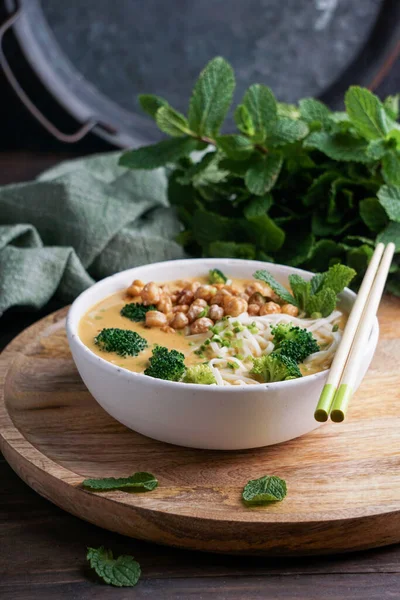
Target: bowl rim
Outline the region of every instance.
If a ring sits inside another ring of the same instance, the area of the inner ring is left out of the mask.
[[[151,263],[130,268],[116,273],[98,281],[84,291],[74,300],[69,309],[66,320],[66,327],[67,335],[70,346],[76,344],[84,354],[89,361],[110,374],[117,374],[133,382],[138,381],[162,388],[166,385],[170,387],[191,390],[238,394],[248,391],[265,390],[277,390],[284,386],[288,391],[295,386],[299,388],[306,386],[309,382],[326,377],[331,368],[296,379],[278,382],[250,384],[238,386],[219,386],[203,384],[195,384],[170,381],[150,377],[141,373],[128,370],[121,366],[116,365],[97,355],[81,341],[78,331],[79,321],[88,309],[84,312],[80,310],[80,304],[85,300],[86,296],[96,288],[100,290],[113,280],[122,279],[129,273],[136,271],[157,268],[162,266],[166,271],[169,266],[179,264],[183,266],[195,264],[217,268],[222,265],[242,266],[254,265],[250,268],[259,269],[278,268],[284,276],[294,273],[312,276],[316,273],[287,265],[254,260],[222,258],[189,258]],[[366,350],[377,341],[379,334],[379,326],[377,318],[375,318]],[[354,301],[356,297],[356,293],[346,287],[342,293]],[[95,304],[108,296],[104,294],[94,301]]]

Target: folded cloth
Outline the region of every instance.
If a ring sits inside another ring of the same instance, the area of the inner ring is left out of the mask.
[[[184,250],[173,240],[181,229],[173,208],[169,207],[166,194],[167,184],[164,170],[148,171],[130,171],[118,166],[119,151],[65,162],[45,172],[32,182],[8,185],[0,188],[0,315],[8,308],[19,305],[40,309],[55,295],[62,301],[69,302],[95,281],[122,270],[148,263],[185,257]]]

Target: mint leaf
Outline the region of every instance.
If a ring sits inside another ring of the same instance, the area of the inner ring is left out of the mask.
[[[99,548],[88,548],[87,559],[89,561],[91,568],[95,570],[96,574],[106,583],[118,587],[132,587],[136,585],[140,577],[141,573],[140,565],[130,556],[126,555],[122,555],[115,559],[111,550],[107,550],[102,546]]]
[[[367,226],[372,232],[376,233],[380,231],[386,226],[388,222],[388,218],[385,210],[377,198],[367,198],[360,201],[359,207],[360,215],[362,219]]]
[[[296,105],[282,102],[278,102],[277,105],[277,115],[281,117],[288,117],[291,119],[296,119],[300,118],[300,112]]]
[[[258,195],[264,195],[273,188],[278,177],[282,166],[283,160],[281,154],[276,153],[267,155],[264,159],[260,160],[247,170],[245,177],[245,183],[248,190],[252,193]]]
[[[271,288],[285,303],[292,304],[297,306],[297,301],[284,286],[277,281],[267,270],[257,270],[253,275],[254,278],[263,281],[268,284]]]
[[[144,169],[151,170],[176,161],[180,158],[189,154],[193,151],[199,148],[199,143],[195,140],[189,137],[181,137],[183,138],[170,139],[162,141],[153,145],[143,147],[125,152],[120,158],[118,165],[133,169]]]
[[[304,141],[304,147],[316,149],[325,154],[330,158],[336,161],[348,161],[361,162],[366,163],[371,161],[370,157],[366,154],[367,146],[366,141],[355,138],[349,134],[343,133],[332,134],[322,131],[311,133]]]
[[[400,94],[395,94],[397,95],[391,95],[387,97],[384,101],[384,107],[387,113],[390,118],[396,121],[399,117],[399,106]]]
[[[301,311],[305,311],[309,297],[311,293],[311,283],[306,281],[300,276],[296,274],[289,275],[289,280],[290,286],[296,301],[298,307]]]
[[[322,289],[328,288],[334,291],[335,294],[338,294],[343,291],[344,288],[347,287],[354,277],[355,277],[356,273],[353,269],[345,265],[341,264],[336,264],[331,266],[325,274],[322,283]]]
[[[259,505],[266,504],[270,502],[282,501],[287,496],[287,489],[286,482],[282,479],[276,476],[265,476],[258,479],[250,480],[245,486],[242,493],[242,497],[245,503],[249,505]]]
[[[225,153],[228,158],[235,160],[245,160],[254,151],[254,146],[252,142],[246,137],[241,135],[234,135],[229,135],[219,136],[216,138],[217,146]]]
[[[208,254],[210,257],[229,258],[237,258],[251,260],[255,259],[256,254],[255,245],[247,243],[223,242],[217,241],[209,244],[208,250]]]
[[[379,190],[377,194],[381,206],[385,209],[386,213],[391,220],[400,223],[400,186],[395,186],[383,185]]]
[[[249,220],[257,217],[264,216],[268,211],[271,207],[273,203],[273,199],[271,194],[267,194],[263,196],[259,196],[251,198],[244,208],[244,216]]]
[[[322,288],[325,278],[325,273],[318,273],[314,275],[310,281],[310,286],[312,296],[313,295],[317,293]]]
[[[324,239],[317,242],[314,248],[312,256],[307,264],[307,268],[311,269],[318,272],[326,268],[326,266],[334,262],[338,262],[343,256],[345,252],[343,245],[333,240]],[[312,291],[315,293],[316,289]]]
[[[382,172],[384,179],[386,183],[395,185],[400,186],[400,154],[395,151],[391,151],[383,157],[382,164]]]
[[[155,119],[158,109],[164,106],[168,106],[168,102],[162,98],[158,96],[150,94],[142,94],[138,96],[138,100],[141,107],[145,112]]]
[[[352,267],[359,273],[363,273],[366,269],[373,254],[373,248],[366,244],[360,246],[355,248],[351,248],[347,253],[346,258],[348,265]]]
[[[259,84],[253,84],[247,91],[243,99],[243,104],[247,110],[253,124],[255,132],[252,137],[253,141],[260,143],[264,141],[267,135],[268,130],[272,128],[277,117],[277,104],[274,96],[271,90],[266,86]]]
[[[400,223],[396,222],[390,222],[384,230],[380,232],[376,239],[376,243],[383,242],[386,246],[390,241],[394,243],[396,247],[396,253],[400,252]]]
[[[380,160],[387,153],[389,149],[387,140],[383,139],[378,139],[376,140],[371,140],[368,145],[366,151],[367,155],[373,160]]]
[[[128,477],[114,478],[113,477],[107,478],[87,479],[83,481],[82,485],[86,488],[97,491],[106,491],[126,489],[133,491],[153,491],[158,485],[158,481],[152,474],[145,472],[138,472]]]
[[[284,242],[285,238],[285,233],[270,217],[265,214],[257,216],[248,216],[249,212],[248,210],[246,218],[248,222],[245,226],[245,229],[251,241],[257,244],[259,248],[266,252],[279,250]]]
[[[318,100],[311,98],[306,98],[299,101],[300,114],[303,120],[310,124],[313,123],[319,123],[323,125],[327,123],[331,114],[331,112],[327,106]]]
[[[190,134],[189,124],[186,118],[180,113],[176,111],[170,106],[163,106],[157,110],[156,117],[156,122],[160,130],[169,135],[176,137],[181,137],[186,134]]]
[[[382,112],[384,110],[381,102],[378,97],[368,90],[357,86],[351,86],[345,95],[345,103],[347,112],[355,128],[361,136],[369,140],[378,139],[383,137],[388,133],[387,124],[384,122]]]
[[[295,142],[305,138],[309,131],[307,124],[300,120],[295,120],[285,117],[280,117],[276,122],[271,129],[271,133],[268,133],[267,139],[269,146],[279,146]]]
[[[234,119],[237,126],[240,131],[251,137],[255,134],[255,130],[253,121],[248,110],[244,104],[239,104],[235,110],[234,115]]]
[[[188,119],[189,119],[190,129],[200,136],[209,136],[213,137],[217,135],[227,113],[232,100],[235,84],[235,79],[233,70],[229,63],[221,57],[216,57],[209,62],[200,74],[194,88],[190,101]]]
[[[312,316],[317,314],[323,317],[327,317],[335,310],[336,306],[336,293],[332,289],[328,288],[323,288],[318,292],[314,295],[310,296],[309,300],[306,307],[306,314],[312,318],[314,317]]]

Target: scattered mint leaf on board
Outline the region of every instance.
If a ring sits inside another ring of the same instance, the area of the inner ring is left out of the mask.
[[[208,63],[201,73],[195,85],[190,101],[188,117],[191,130],[200,136],[216,136],[226,116],[232,101],[235,84],[235,79],[232,67],[222,57],[216,57]]]
[[[96,491],[106,491],[126,489],[133,491],[153,491],[158,485],[158,481],[152,474],[145,472],[138,472],[128,477],[116,478],[111,477],[107,478],[87,479],[83,481],[82,485],[86,488]]]
[[[177,160],[186,155],[199,148],[199,142],[193,138],[185,136],[186,137],[175,138],[164,140],[153,145],[147,146],[129,151],[123,154],[119,160],[119,165],[134,169],[145,169],[152,170],[166,165]]]
[[[294,296],[292,296],[288,290],[273,277],[271,273],[266,270],[257,270],[253,275],[254,278],[263,281],[268,284],[275,293],[283,300],[287,303],[297,306],[297,302]]]
[[[261,505],[273,502],[281,501],[287,496],[287,489],[286,482],[278,476],[265,476],[258,479],[252,480],[249,481],[244,488],[242,494],[242,498],[247,505]]]
[[[132,587],[136,585],[141,575],[141,571],[139,563],[130,556],[126,555],[122,555],[114,559],[113,554],[111,550],[106,550],[103,546],[99,548],[88,548],[87,559],[91,567],[96,573],[105,583],[118,587]]]
[[[145,306],[144,304],[134,302],[126,304],[120,311],[121,316],[125,317],[135,322],[140,322],[145,320],[146,313],[149,311],[153,311],[157,310],[156,306],[152,305]]]

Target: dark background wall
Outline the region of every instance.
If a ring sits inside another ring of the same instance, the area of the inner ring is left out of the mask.
[[[109,150],[111,146],[97,137],[90,134],[82,141],[72,146],[64,143],[59,142],[46,132],[33,118],[17,98],[5,79],[4,75],[0,71],[0,99],[3,117],[0,140],[0,150],[17,150],[21,149],[41,152],[62,151],[70,152],[74,151],[83,153]],[[78,126],[72,118],[51,98],[47,92],[37,81],[23,56],[18,52],[15,40],[7,37],[5,46],[8,55],[11,59],[13,66],[23,78],[24,84],[32,89],[36,100],[45,114],[50,114],[53,121],[65,132],[73,132]],[[69,52],[73,54],[74,43],[78,44],[80,39],[79,32],[82,31],[81,40],[86,36],[86,55],[89,47],[87,40],[88,36],[78,18],[80,8],[86,8],[85,19],[97,20],[97,27],[104,24],[108,17],[102,17],[99,11],[99,3],[91,0],[71,0],[71,4],[63,9],[65,13],[63,17],[69,31],[76,29],[76,39],[70,36],[66,36],[66,45],[70,44]],[[336,0],[342,13],[351,3],[352,9],[347,8],[348,12],[342,14],[336,34],[336,45],[338,40],[337,36],[343,35],[343,44],[347,43],[350,50],[354,34],[354,26],[361,17],[357,12],[360,6],[369,4],[371,8],[379,3],[379,0],[367,0],[361,4],[359,0]],[[265,42],[261,31],[258,46],[262,43],[270,44],[270,37],[275,29],[280,28],[280,32],[276,44],[282,44],[283,49],[287,48],[288,39],[294,48],[294,57],[296,53],[296,46],[301,49],[303,44],[309,43],[309,33],[304,29],[308,23],[298,25],[296,33],[291,30],[286,33],[283,25],[279,22],[270,28],[272,29]],[[388,61],[381,78],[375,92],[382,97],[400,91],[400,60]],[[238,28],[241,24],[242,14],[233,14],[227,18],[225,14],[228,7],[241,7],[240,0],[227,0],[221,4],[220,0],[215,0],[215,4],[210,4],[214,11],[211,15],[219,17],[218,11],[225,7],[225,13],[221,13],[225,20],[225,30],[227,36],[237,34]],[[150,50],[160,36],[164,39],[171,37],[169,47],[173,47],[176,40],[176,32],[173,39],[171,31],[176,26],[173,18],[167,25],[163,24],[163,19],[158,18],[153,21],[159,29],[154,32],[154,37],[150,37]],[[364,54],[364,60],[361,64],[361,68],[367,71],[370,63],[376,54],[382,53],[382,38],[375,36],[373,45],[369,44],[368,50]],[[124,35],[128,35],[131,27],[136,26],[136,43],[136,52],[146,46],[145,36],[138,40],[138,32],[140,32],[140,24],[133,23],[128,26],[121,24],[121,28],[125,31]],[[271,57],[270,49],[265,53],[267,60],[274,61],[273,69],[291,69],[291,64],[282,62],[278,51]],[[180,74],[172,71],[169,78],[168,71],[170,64],[166,61],[165,66],[166,76],[161,70],[157,76],[152,91],[158,91],[157,86],[158,77],[163,82],[179,78]],[[383,23],[385,30],[389,27],[392,16],[390,7],[395,5],[391,2],[382,0],[382,6],[385,6],[385,11],[380,15],[380,19]],[[294,86],[291,82],[289,71],[287,79],[287,88],[284,79],[275,79],[275,84],[270,85],[275,89],[281,89],[284,97],[287,89]],[[178,15],[183,8],[191,5],[185,0],[175,0],[175,2],[169,1],[168,6],[176,10]],[[316,53],[313,60],[329,69],[331,64],[326,55]],[[54,0],[46,0],[54,14],[55,26],[57,26],[57,12],[56,8],[59,3]],[[213,43],[212,54],[217,54],[225,41],[222,38]],[[239,57],[233,56],[235,66],[246,58],[246,49],[241,48]],[[268,0],[263,3],[270,9],[270,16],[273,15],[273,8],[277,6],[276,0]],[[118,9],[123,4],[127,7],[136,5],[138,0],[128,0],[134,4],[127,4],[126,0],[119,0]],[[119,35],[114,33],[108,40],[110,44],[118,44]],[[125,68],[122,62],[115,61],[116,69],[129,69],[130,65],[126,63]],[[100,5],[103,11],[110,10],[110,4],[101,0]],[[5,17],[6,11],[0,0],[0,17],[2,21]],[[198,56],[194,60],[202,64],[209,58],[206,52],[199,62]],[[147,25],[151,29],[153,25],[151,11],[150,10]],[[311,6],[312,0],[307,0],[302,5],[304,10],[309,10],[305,7]],[[256,0],[248,0],[254,5],[254,11],[257,5],[262,4]],[[294,12],[303,1],[297,0],[293,8]],[[229,24],[232,20],[232,28],[226,31],[226,19]],[[128,37],[122,44],[122,49],[126,48],[128,44]],[[208,36],[206,27],[199,37]],[[260,75],[252,77],[252,82],[258,82]],[[177,93],[173,83],[170,93]],[[160,3],[156,0],[148,0],[155,5]],[[105,52],[102,61],[110,58]],[[188,83],[184,80],[182,90],[186,88]],[[323,98],[329,102],[329,93]],[[253,49],[249,48],[248,53],[252,56]],[[291,36],[298,36],[293,43]],[[263,83],[269,83],[268,75]],[[297,87],[302,86],[297,78]],[[290,8],[285,12],[291,16]],[[321,67],[321,77],[325,76]],[[241,0],[248,6],[247,0]],[[239,29],[239,38],[243,37]],[[311,48],[310,56],[314,55]],[[93,7],[93,17],[90,11]],[[307,75],[307,68],[305,67],[305,75]],[[234,24],[237,17],[237,26]],[[101,35],[106,36],[107,31]],[[140,89],[137,91],[150,91]],[[303,14],[300,10],[299,17]],[[294,0],[288,0],[289,4]],[[93,60],[93,56],[87,59]],[[85,62],[83,69],[87,67]],[[198,67],[196,62],[196,73]],[[293,72],[296,72],[296,65]],[[92,31],[89,26],[88,31]],[[190,52],[190,42],[188,47]],[[113,74],[109,74],[111,79]],[[193,20],[193,16],[189,17]],[[109,52],[113,52],[112,48]]]

